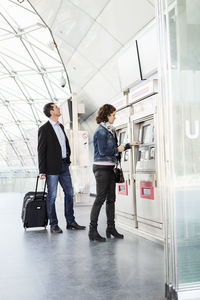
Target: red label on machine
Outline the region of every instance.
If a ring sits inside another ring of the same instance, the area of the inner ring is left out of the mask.
[[[128,195],[128,188],[127,181],[123,182],[125,183],[118,183],[117,186],[118,194],[127,195]]]
[[[140,197],[143,198],[154,200],[154,191],[153,182],[151,181],[140,181]]]

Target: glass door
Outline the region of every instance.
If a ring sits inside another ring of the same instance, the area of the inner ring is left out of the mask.
[[[182,0],[171,1],[157,0],[157,18],[159,25],[159,33],[160,55],[161,62],[160,71],[161,78],[160,87],[162,98],[160,103],[159,112],[164,135],[163,139],[164,155],[160,154],[160,159],[163,158],[159,165],[164,167],[164,174],[160,177],[163,181],[162,196],[165,201],[165,221],[166,243],[165,247],[166,259],[166,272],[167,294],[169,299],[181,299],[185,297],[184,299],[200,299],[200,157],[199,153],[200,145],[200,64],[200,1]]]

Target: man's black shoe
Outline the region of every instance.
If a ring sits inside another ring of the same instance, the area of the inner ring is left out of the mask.
[[[78,230],[82,230],[86,229],[86,226],[82,226],[78,224],[75,222],[71,224],[67,224],[66,229],[71,229],[72,230],[73,229]]]
[[[63,233],[62,229],[57,225],[53,226],[52,225],[50,231],[53,233]]]

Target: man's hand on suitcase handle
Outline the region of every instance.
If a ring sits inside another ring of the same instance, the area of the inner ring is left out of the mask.
[[[46,174],[39,174],[40,179],[45,179],[46,178]]]

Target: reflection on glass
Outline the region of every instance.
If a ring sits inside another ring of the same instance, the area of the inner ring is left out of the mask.
[[[171,66],[172,104],[172,115],[173,141],[171,146],[173,150],[174,168],[174,180],[172,184],[174,188],[174,197],[173,208],[175,211],[175,224],[176,232],[175,237],[177,264],[177,279],[178,289],[190,287],[192,283],[200,288],[200,157],[199,153],[200,145],[200,139],[198,133],[195,138],[190,138],[195,132],[195,121],[199,120],[200,112],[200,91],[199,78],[200,62],[199,64],[200,46],[200,41],[199,37],[200,33],[200,11],[198,7],[197,1],[189,1],[177,0],[174,8],[169,13],[170,45]],[[190,125],[186,132],[186,122]],[[168,1],[169,4],[176,1]]]

